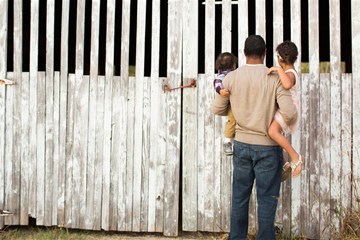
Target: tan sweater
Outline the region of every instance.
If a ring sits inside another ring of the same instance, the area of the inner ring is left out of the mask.
[[[230,97],[222,97],[217,93],[212,106],[212,110],[214,114],[226,116],[229,104],[231,103],[231,108],[236,120],[236,129],[235,140],[249,144],[268,145],[278,145],[268,135],[268,129],[273,119],[275,112],[279,109],[286,123],[290,125],[296,121],[297,113],[295,105],[293,104],[290,92],[282,87],[280,80],[276,74],[267,75],[268,69],[265,65],[258,64],[252,65],[244,65],[233,71],[227,74],[223,81],[224,88],[230,91]]]

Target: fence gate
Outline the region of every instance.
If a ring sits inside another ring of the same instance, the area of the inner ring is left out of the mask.
[[[300,178],[283,183],[276,224],[287,235],[300,234],[312,239],[329,239],[332,229],[339,229],[344,212],[335,211],[357,205],[356,185],[360,176],[357,149],[359,138],[359,55],[360,14],[351,13],[352,74],[341,72],[340,8],[340,4],[351,4],[351,10],[360,8],[357,0],[340,1],[329,0],[330,73],[320,73],[319,40],[319,1],[308,1],[305,8],[304,1],[262,0],[253,1],[177,0],[162,1],[132,0],[79,0],[45,1],[1,0],[0,5],[0,79],[12,79],[17,85],[0,85],[0,209],[9,209],[15,215],[0,218],[0,229],[5,225],[27,225],[30,217],[35,218],[38,225],[85,229],[142,232],[161,232],[169,236],[176,236],[179,230],[219,232],[229,231],[232,159],[222,154],[222,139],[226,118],[213,115],[210,110],[215,92],[213,88],[215,53],[230,51],[238,55],[240,65],[244,63],[242,47],[247,36],[251,33],[261,34],[269,42],[267,59],[272,59],[274,49],[283,39],[286,26],[284,5],[288,6],[290,26],[289,38],[299,46],[301,60],[302,38],[302,8],[307,9],[309,70],[301,73],[300,60],[296,66],[301,75],[302,115],[300,129],[292,137],[292,143],[305,157],[306,163]],[[255,191],[251,199],[250,222],[251,229],[257,229]],[[164,92],[164,85],[175,87],[190,83],[195,78],[197,87]],[[269,25],[265,19],[271,8],[272,36],[267,37]]]

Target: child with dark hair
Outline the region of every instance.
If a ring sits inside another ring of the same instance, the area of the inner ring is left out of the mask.
[[[216,92],[222,96],[229,96],[230,92],[226,89],[224,89],[222,82],[224,78],[230,71],[235,70],[237,63],[237,57],[231,53],[227,52],[219,54],[216,60],[215,64],[218,74],[213,83],[215,88]],[[233,139],[235,135],[235,128],[236,122],[233,114],[230,107],[228,113],[228,120],[226,124],[225,132],[225,136],[223,146],[224,153],[227,155],[232,155],[232,145]]]
[[[271,124],[268,131],[269,136],[281,146],[289,155],[291,159],[291,163],[285,161],[283,166],[282,181],[286,180],[292,170],[292,176],[295,177],[301,173],[303,160],[302,156],[292,147],[286,136],[287,135],[293,133],[297,129],[300,116],[300,101],[298,91],[299,81],[298,75],[295,69],[294,64],[298,55],[298,51],[296,46],[293,42],[285,41],[277,46],[276,48],[279,66],[274,66],[270,68],[268,73],[277,72],[279,76],[283,88],[289,90],[291,94],[293,102],[297,109],[298,119],[295,124],[289,126],[285,123],[284,119],[279,111],[277,111]]]

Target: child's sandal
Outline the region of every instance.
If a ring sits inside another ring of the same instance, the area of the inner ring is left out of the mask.
[[[303,162],[302,160],[302,156],[300,155],[299,154],[299,158],[297,162],[293,163],[291,163],[291,168],[293,173],[299,166],[301,166]],[[292,176],[295,177],[296,177],[300,175],[301,171],[300,169],[300,172],[297,174]]]

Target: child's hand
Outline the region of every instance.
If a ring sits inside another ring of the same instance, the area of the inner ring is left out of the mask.
[[[273,72],[277,72],[279,67],[275,66],[271,67],[268,71],[268,74],[271,74]]]
[[[230,93],[229,90],[226,89],[222,89],[219,91],[221,96],[225,96],[223,97],[229,96]]]

